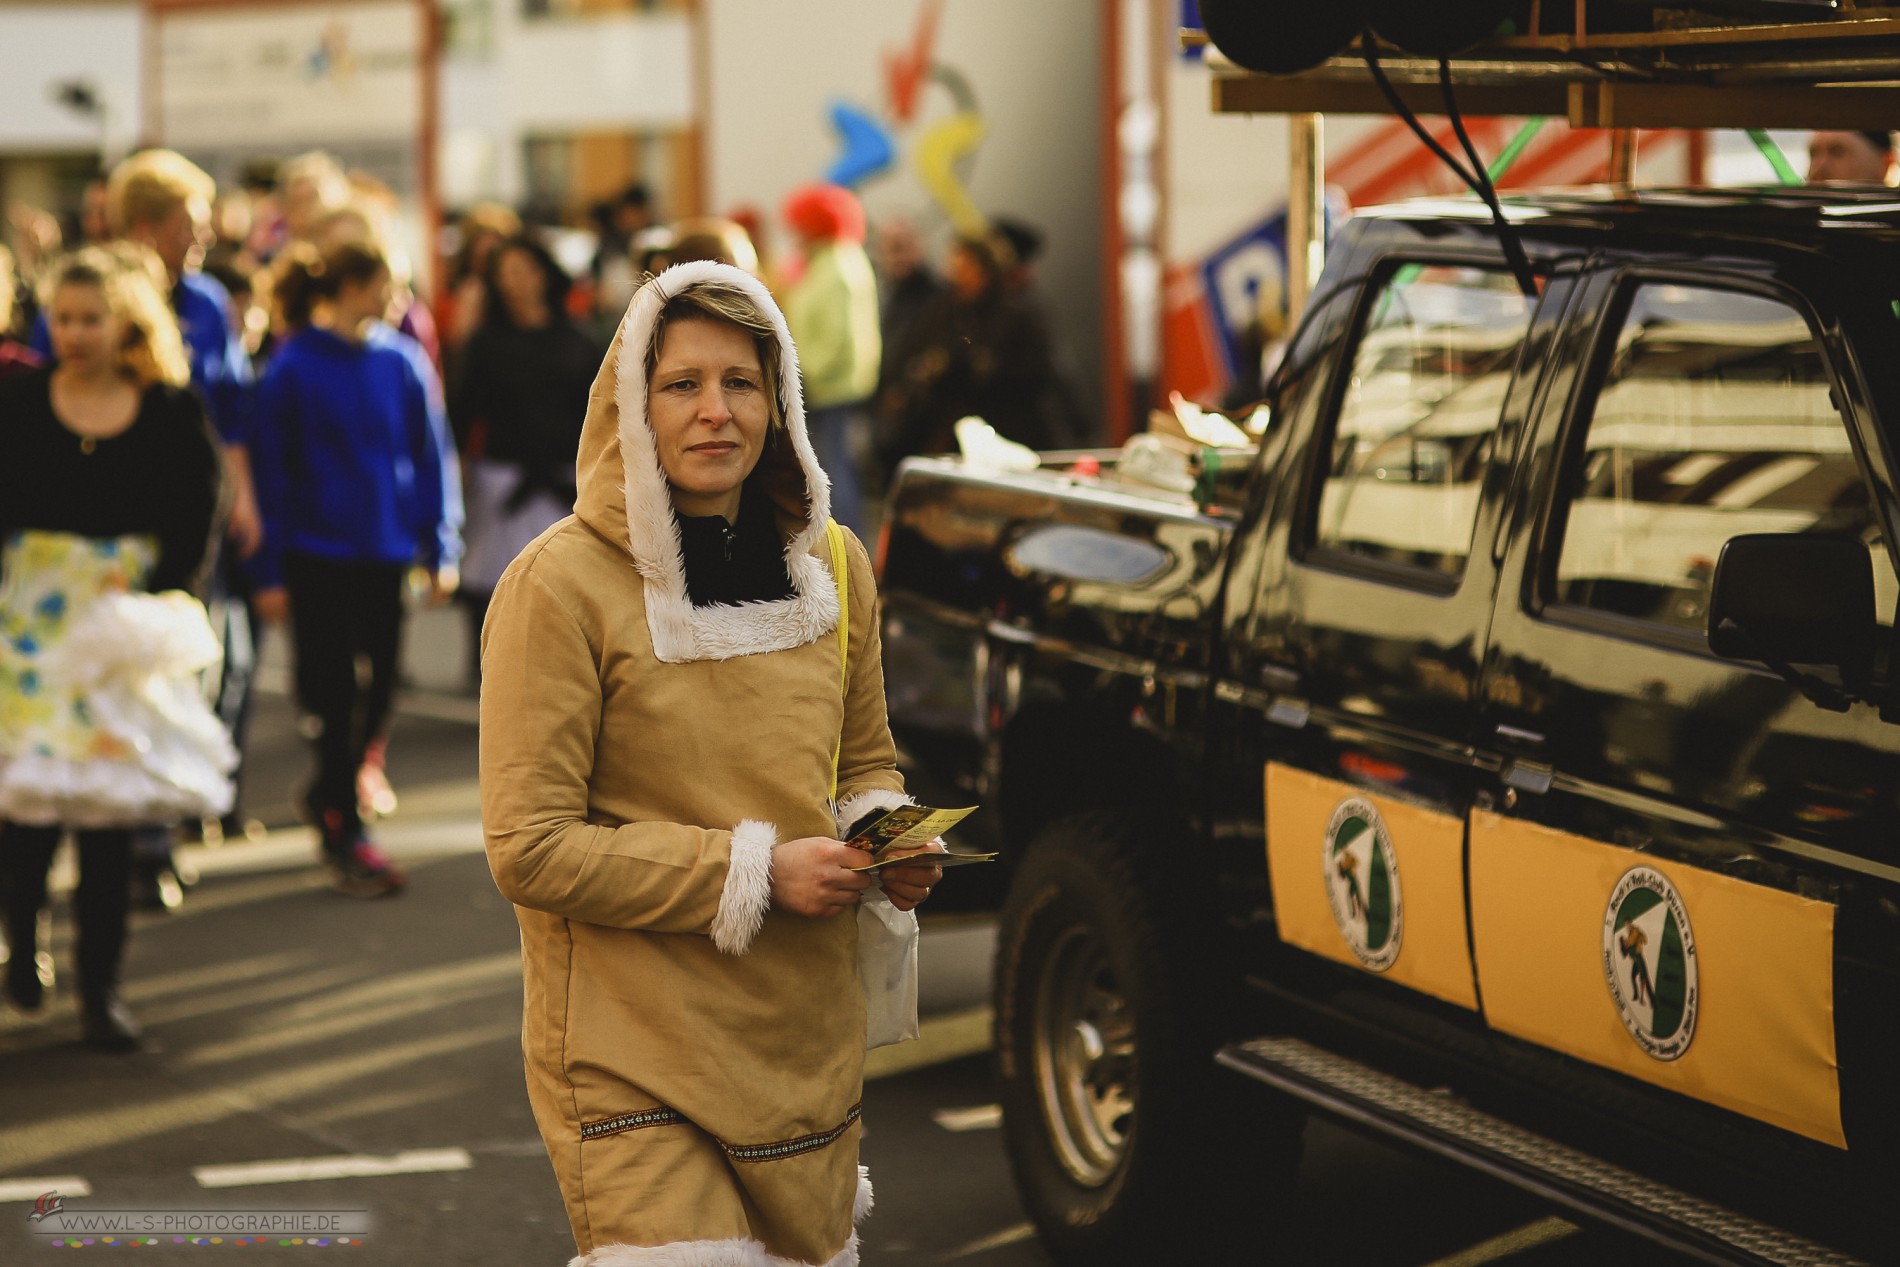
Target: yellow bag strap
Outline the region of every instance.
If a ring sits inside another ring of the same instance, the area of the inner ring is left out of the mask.
[[[826,531],[830,549],[832,569],[838,599],[839,615],[837,626],[840,657],[841,696],[848,691],[848,656],[850,611],[847,549],[843,529],[836,521],[827,520]],[[831,795],[833,803],[837,800],[839,762],[841,755],[842,725],[838,741],[834,748],[834,756]]]

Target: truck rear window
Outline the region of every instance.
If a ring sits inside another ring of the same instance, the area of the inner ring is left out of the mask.
[[[1835,406],[1824,353],[1801,312],[1776,299],[1758,294],[1673,283],[1648,283],[1633,291],[1577,457],[1565,483],[1563,543],[1555,566],[1554,599],[1701,634],[1715,562],[1728,538],[1745,533],[1817,533],[1855,537],[1870,546],[1882,622],[1891,623],[1899,587],[1843,420]]]

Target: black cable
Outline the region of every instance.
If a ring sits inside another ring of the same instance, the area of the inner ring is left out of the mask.
[[[1505,216],[1493,182],[1465,127],[1454,97],[1449,59],[1439,60],[1439,79],[1442,96],[1453,128],[1477,176],[1475,190],[1491,211],[1503,251],[1523,294],[1534,301],[1537,294],[1533,272],[1517,231]]]
[[[1379,64],[1373,34],[1368,30],[1362,33],[1362,55],[1374,80],[1391,108],[1425,145],[1469,187],[1476,193],[1479,189],[1478,179],[1466,170],[1419,122],[1413,113],[1398,94]]]
[[[1392,109],[1425,145],[1484,202],[1491,213],[1507,262],[1523,294],[1534,301],[1537,294],[1534,275],[1515,229],[1505,217],[1485,168],[1465,130],[1451,90],[1448,59],[1440,59],[1441,89],[1455,131],[1476,171],[1467,171],[1423,126],[1392,85],[1379,63],[1373,34],[1368,30],[1362,33],[1361,51],[1370,73]]]

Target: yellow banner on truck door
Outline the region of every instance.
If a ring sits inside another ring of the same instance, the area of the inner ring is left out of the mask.
[[[1833,1024],[1833,940],[1835,909],[1832,905],[1481,810],[1472,819],[1471,904],[1476,962],[1487,1021],[1493,1028],[1836,1146],[1844,1148]]]
[[[1381,975],[1397,983],[1469,1009],[1478,1007],[1465,921],[1463,820],[1283,765],[1268,764],[1265,779],[1268,866],[1279,936],[1289,944]]]

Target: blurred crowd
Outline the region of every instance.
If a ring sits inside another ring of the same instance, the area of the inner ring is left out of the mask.
[[[399,892],[406,878],[370,839],[369,823],[397,808],[384,768],[405,614],[417,601],[465,605],[473,677],[482,618],[497,580],[517,552],[573,508],[577,447],[590,389],[635,289],[672,265],[712,258],[753,272],[779,296],[796,343],[814,447],[833,484],[833,513],[862,534],[898,461],[954,449],[954,423],[977,414],[1007,438],[1047,450],[1092,439],[1056,364],[1035,278],[1041,233],[1011,221],[953,239],[937,262],[922,226],[898,217],[872,226],[850,190],[817,184],[790,191],[777,211],[790,250],[770,253],[759,215],[668,219],[640,184],[593,208],[590,257],[581,268],[572,226],[536,226],[499,203],[466,207],[445,227],[440,285],[432,296],[400,242],[404,208],[386,186],[320,152],[251,165],[228,187],[170,150],[129,156],[62,212],[12,206],[0,257],[0,916],[6,927],[5,991],[18,1008],[38,1009],[53,983],[44,934],[47,868],[64,834],[78,839],[81,879],[74,901],[80,993],[87,1039],[112,1050],[137,1046],[138,1030],[115,990],[130,907],[175,908],[190,880],[172,851],[175,841],[256,836],[264,828],[243,809],[243,756],[259,638],[274,625],[289,636],[296,700],[312,739],[314,774],[299,796],[336,889],[360,897]],[[95,618],[118,593],[193,596],[214,650],[200,661],[179,658],[191,639],[175,608],[125,609],[111,629]],[[137,660],[143,713],[109,712],[97,645],[170,647]],[[190,669],[203,718],[159,680]]]

